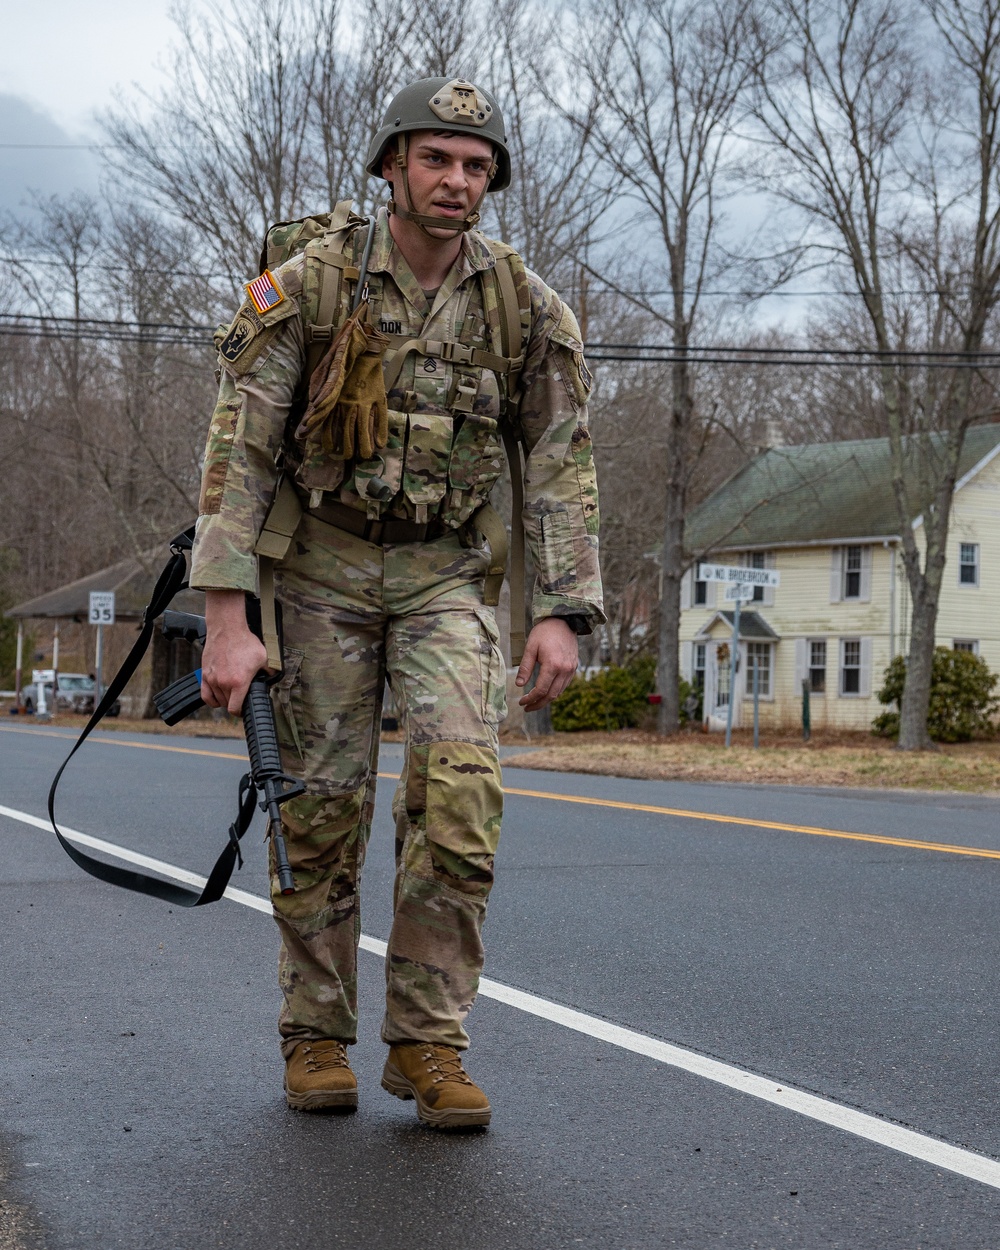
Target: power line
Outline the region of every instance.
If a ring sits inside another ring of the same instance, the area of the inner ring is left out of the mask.
[[[883,360],[868,359],[864,360],[825,357],[784,359],[756,357],[745,350],[734,349],[732,353],[724,356],[699,356],[686,358],[689,364],[729,364],[774,367],[807,367],[870,368],[887,362]],[[1000,369],[1000,360],[994,363],[970,361],[928,361],[890,360],[889,364],[896,368],[923,369]],[[677,356],[656,357],[627,354],[588,354],[587,359],[592,363],[615,362],[626,362],[652,364],[671,364],[685,358]]]
[[[667,344],[596,343],[587,343],[588,360],[597,363],[697,364],[733,364],[781,367],[836,367],[865,368],[885,364],[898,368],[921,369],[1000,369],[1000,351],[892,350],[842,348],[743,347],[724,345],[690,345],[684,349]],[[192,323],[169,323],[32,314],[0,313],[0,336],[138,343],[149,345],[206,347],[215,328]]]
[[[38,340],[87,341],[139,344],[149,346],[176,346],[207,348],[211,344],[207,333],[197,336],[182,332],[174,335],[145,333],[140,331],[79,327],[71,330],[50,326],[37,327],[0,325],[0,337],[24,337]],[[873,359],[814,357],[777,358],[756,356],[744,350],[735,349],[724,355],[703,355],[689,358],[689,364],[723,364],[765,367],[815,368],[819,367],[870,368],[885,362]],[[890,362],[894,368],[924,369],[1000,369],[1000,360],[968,361],[895,360]],[[594,353],[587,356],[592,363],[623,362],[649,364],[668,364],[676,362],[678,357],[661,357],[641,356],[634,353]]]
[[[159,323],[125,319],[104,319],[23,313],[0,313],[0,321],[16,322],[23,320],[64,325],[78,325],[104,327],[125,327],[133,329],[161,329],[190,332],[212,332],[214,328],[199,324]]]
[[[863,294],[856,290],[831,289],[803,291],[791,290],[712,290],[697,292],[685,289],[681,294],[687,296],[752,299],[775,298],[826,298],[836,296],[859,297]],[[176,269],[154,269],[144,268],[142,272],[158,276],[231,280],[231,273]],[[939,288],[915,289],[875,289],[871,294],[883,297],[912,296],[927,297],[953,296],[961,292]],[[66,266],[64,261],[30,257],[6,256],[5,263],[61,268]],[[79,266],[80,270],[93,269],[109,272],[131,273],[133,269],[127,266],[87,260]],[[670,288],[635,292],[644,298],[672,296],[674,292]],[[587,297],[621,294],[620,290],[612,285],[603,290],[588,289]],[[0,148],[19,146],[0,144]],[[595,282],[606,282],[601,278],[594,278]]]
[[[728,346],[713,346],[701,347],[694,345],[680,346],[672,344],[648,344],[604,343],[588,342],[587,347],[588,352],[600,350],[651,351],[669,353],[673,356],[681,357],[702,352],[751,352],[757,355],[809,356],[830,355],[848,357],[865,357],[892,358],[901,357],[974,359],[1000,357],[1000,352],[984,351],[959,351],[928,349],[915,350],[893,349],[802,348],[780,347],[761,347],[743,348]]]
[[[144,275],[154,275],[160,277],[171,277],[205,279],[224,279],[232,281],[232,273],[215,272],[200,270],[162,269],[139,266],[116,265],[105,262],[91,261],[83,261],[78,267],[80,271],[95,269],[103,272],[132,274],[139,267]],[[62,260],[8,256],[2,258],[5,263],[12,264],[66,269],[66,263]]]

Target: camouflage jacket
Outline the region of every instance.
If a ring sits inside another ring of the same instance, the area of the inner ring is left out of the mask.
[[[315,269],[307,262],[308,249],[273,271],[281,300],[261,315],[248,303],[242,307],[222,344],[220,394],[208,435],[191,580],[192,587],[255,590],[256,570],[253,548],[272,497],[282,455],[293,465],[303,490],[373,513],[365,488],[373,475],[388,481],[396,493],[380,512],[419,521],[435,516],[451,527],[463,524],[503,470],[503,456],[496,428],[502,413],[502,381],[487,368],[472,369],[411,351],[389,393],[389,443],[373,461],[304,465],[289,442],[289,414],[305,364],[304,323],[315,320]],[[598,502],[586,407],[591,384],[577,323],[570,309],[537,276],[526,270],[531,308],[516,424],[525,455],[525,532],[536,573],[532,610],[534,622],[555,615],[580,615],[592,626],[604,620],[598,553]],[[461,254],[430,303],[392,239],[384,209],[379,216],[369,267],[373,322],[389,335],[488,345],[488,321],[497,311],[484,305],[483,285],[475,275],[495,264],[497,246],[476,231],[464,236]],[[346,317],[349,288],[345,282],[339,316]],[[455,396],[464,385],[463,412],[455,413]]]

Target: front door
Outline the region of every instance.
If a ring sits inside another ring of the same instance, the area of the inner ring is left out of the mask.
[[[705,715],[711,729],[725,729],[727,722],[730,696],[731,660],[731,641],[713,642],[708,643],[706,657],[706,685],[704,705]],[[737,698],[733,708],[733,726],[739,726],[740,702]]]

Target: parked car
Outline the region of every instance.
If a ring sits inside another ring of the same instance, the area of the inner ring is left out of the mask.
[[[66,711],[88,715],[94,711],[96,682],[92,676],[85,674],[60,672],[56,674],[57,687],[55,700],[53,700],[53,685],[50,679],[43,682],[46,705],[49,710]],[[27,714],[38,710],[38,682],[33,682],[22,689],[22,704]],[[120,700],[115,700],[107,715],[116,717],[120,712]]]

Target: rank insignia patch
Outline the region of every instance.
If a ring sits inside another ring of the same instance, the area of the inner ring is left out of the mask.
[[[269,270],[265,270],[263,274],[246,285],[246,289],[253,305],[257,312],[262,315],[282,302],[285,298]]]

